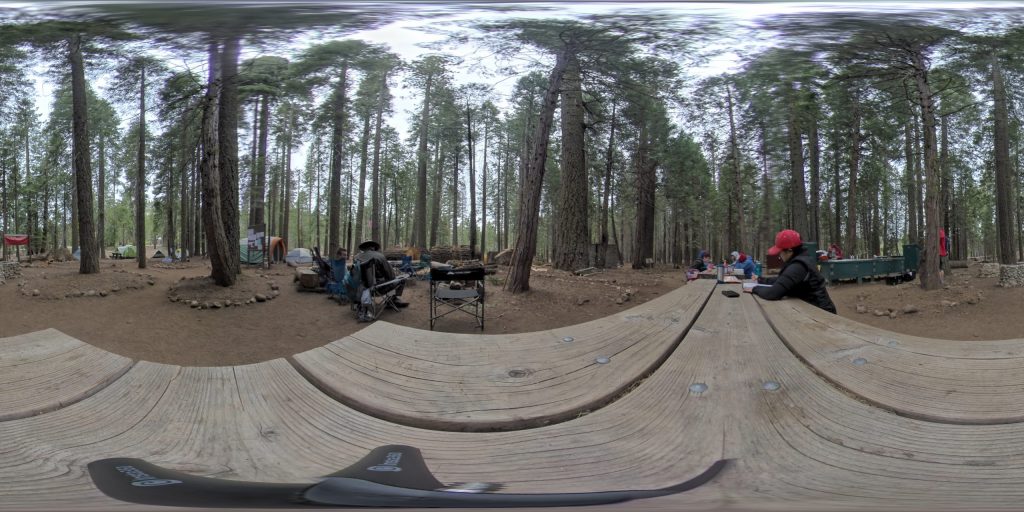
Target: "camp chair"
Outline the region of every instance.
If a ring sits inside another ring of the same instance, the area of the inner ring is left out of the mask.
[[[476,268],[446,269],[432,269],[430,273],[430,329],[433,330],[437,319],[456,311],[461,311],[474,317],[480,330],[484,328],[485,269],[481,267]],[[461,282],[461,287],[453,287],[452,282]]]
[[[357,319],[361,322],[371,322],[379,318],[385,309],[401,310],[395,303],[397,299],[396,290],[399,284],[410,276],[403,274],[397,275],[394,279],[382,282],[377,282],[375,265],[373,263],[365,264],[357,260],[354,264],[350,274],[353,278],[348,285],[349,293],[356,292],[349,297],[353,299],[352,304],[357,314]]]
[[[349,301],[346,282],[348,275],[345,257],[340,259],[331,259],[329,263],[331,268],[331,273],[326,284],[325,289],[329,296],[337,296],[341,304],[347,304]]]

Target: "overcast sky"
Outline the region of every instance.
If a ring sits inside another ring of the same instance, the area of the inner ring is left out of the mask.
[[[831,12],[857,10],[873,12],[904,12],[922,10],[977,10],[995,7],[1006,8],[1024,8],[1023,2],[952,2],[930,1],[899,2],[694,2],[626,3],[620,2],[532,3],[513,14],[517,17],[567,18],[590,14],[670,13],[684,19],[698,15],[713,16],[732,22],[738,31],[753,28],[759,18],[779,14],[805,14],[809,16],[828,16]],[[422,18],[399,20],[376,29],[353,33],[347,37],[387,45],[405,61],[411,61],[434,50],[423,49],[422,44],[441,41],[444,36],[428,31],[440,27],[463,27],[470,23],[513,16],[495,11],[474,9],[470,4],[454,4],[453,14],[426,20]],[[493,86],[500,109],[505,107],[517,77],[489,76],[467,68],[468,64],[482,65],[486,68],[489,62],[469,47],[453,47],[445,51],[466,59],[464,64],[455,68],[452,75],[456,85],[472,82],[483,82]],[[393,83],[392,93],[395,97],[394,113],[389,122],[404,138],[408,135],[412,113],[420,107],[419,91],[408,90],[400,76]],[[46,68],[41,65],[36,70],[35,82],[37,107],[40,119],[45,123],[53,100],[52,80],[41,73]],[[728,71],[737,65],[736,56],[727,52],[717,57],[701,69],[689,69],[691,73],[707,75]],[[292,40],[290,47],[298,51],[323,40],[315,37]],[[770,34],[756,33],[762,38],[752,37],[745,39],[746,44],[770,44]],[[304,163],[304,148],[292,157],[296,165],[301,167]],[[259,55],[258,49],[246,47],[242,59]],[[106,86],[106,81],[100,76],[92,75],[100,91]],[[33,4],[29,2],[0,2],[0,7]],[[197,62],[188,64],[195,67],[203,66],[202,55]]]

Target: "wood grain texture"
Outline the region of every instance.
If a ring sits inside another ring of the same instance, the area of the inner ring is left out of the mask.
[[[141,507],[116,503],[96,491],[84,469],[91,460],[116,456],[139,457],[163,466],[200,475],[256,481],[308,482],[355,462],[373,448],[385,444],[408,444],[420,448],[431,470],[443,482],[490,481],[504,483],[506,492],[579,492],[635,488],[658,488],[693,478],[722,456],[723,407],[716,403],[716,392],[689,393],[686,387],[696,381],[712,381],[721,371],[722,354],[716,344],[691,342],[684,341],[659,370],[622,399],[572,421],[535,429],[486,433],[443,432],[393,424],[351,409],[320,392],[283,359],[248,366],[213,368],[184,368],[141,362],[119,380],[87,399],[50,414],[0,423],[0,509],[136,509]],[[715,495],[693,496],[695,502],[714,504]],[[615,359],[602,369],[614,369]]]
[[[687,332],[714,287],[714,282],[697,281],[640,305],[604,318],[563,328],[519,334],[495,335],[456,334],[426,331],[379,322],[338,341],[294,356],[293,361],[299,371],[332,397],[356,409],[396,423],[434,429],[460,431],[488,431],[527,428],[562,421],[602,406],[661,364]],[[610,358],[615,364],[594,364],[601,357]]]
[[[70,337],[53,328],[28,334],[0,339],[0,418],[0,422],[49,412],[79,401],[95,393],[128,371],[132,364],[130,359],[97,348]]]
[[[900,416],[855,399],[815,374],[813,370],[797,359],[767,324],[752,296],[746,296],[721,308],[713,296],[705,311],[721,316],[724,331],[721,341],[731,346],[729,358],[734,361],[730,409],[737,427],[728,439],[729,455],[737,459],[734,469],[715,482],[731,503],[802,507],[826,510],[951,510],[1019,508],[1024,491],[1024,425],[957,425],[932,422]],[[762,387],[769,380],[781,386],[773,392]]]
[[[50,413],[0,423],[0,510],[72,509],[81,510],[138,510],[146,507],[115,502],[95,490],[84,468],[89,461],[113,456],[140,457],[163,466],[200,475],[253,481],[308,482],[350,464],[378,445],[397,443],[420,447],[430,469],[443,482],[503,482],[505,492],[580,492],[627,488],[654,489],[689,479],[723,456],[734,460],[714,481],[690,492],[613,507],[580,507],[572,510],[940,510],[1019,509],[1024,499],[1024,423],[969,425],[933,422],[902,416],[864,402],[831,384],[793,354],[772,328],[752,295],[729,299],[712,292],[701,315],[662,366],[621,399],[574,420],[539,428],[502,432],[447,432],[400,425],[356,411],[323,394],[283,359],[239,367],[185,368],[141,362],[120,378],[88,398]],[[768,382],[778,383],[778,389],[764,389]]]
[[[992,424],[1024,421],[1024,340],[1006,340],[989,342],[955,341],[920,338],[887,331],[828,313],[802,301],[759,301],[770,323],[792,351],[820,374],[838,386],[873,404],[906,416],[941,422],[968,424]]]

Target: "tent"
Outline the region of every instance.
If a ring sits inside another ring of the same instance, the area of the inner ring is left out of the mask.
[[[312,254],[310,250],[305,248],[297,248],[289,251],[285,259],[286,262],[289,266],[296,267],[308,265],[312,263]]]
[[[239,241],[240,249],[240,262],[248,264],[260,264],[263,260],[262,240],[257,241],[254,248],[250,248],[247,240],[243,239]],[[269,254],[271,263],[280,262],[284,261],[287,251],[285,244],[282,238],[278,237],[270,237],[269,247],[270,249]]]
[[[121,258],[135,258],[137,255],[136,246],[128,244],[130,245],[117,246],[117,251],[120,255]]]

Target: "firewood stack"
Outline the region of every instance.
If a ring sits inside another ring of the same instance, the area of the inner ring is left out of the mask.
[[[457,247],[447,246],[436,246],[430,249],[429,253],[432,261],[444,263],[453,260],[470,260],[472,257],[470,247],[467,245],[462,245]]]

